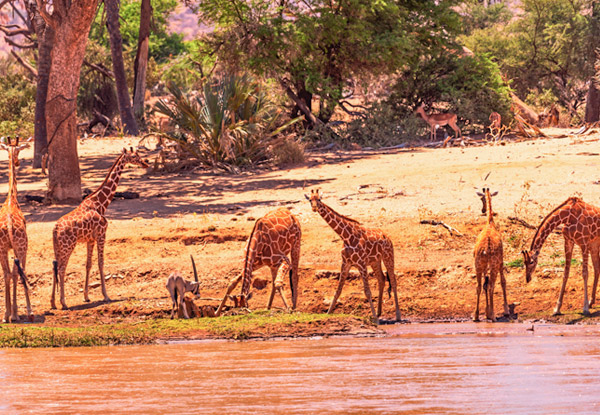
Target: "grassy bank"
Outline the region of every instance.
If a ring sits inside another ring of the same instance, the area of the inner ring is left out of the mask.
[[[134,323],[124,323],[106,324],[84,327],[64,327],[30,326],[8,324],[0,326],[0,347],[65,347],[143,344],[151,344],[161,340],[190,339],[231,339],[240,340],[258,338],[287,337],[302,337],[320,335],[361,334],[376,334],[378,329],[370,323],[354,316],[298,313],[290,314],[284,313],[259,312],[246,315],[228,316],[217,318],[204,318],[185,320],[157,319]]]

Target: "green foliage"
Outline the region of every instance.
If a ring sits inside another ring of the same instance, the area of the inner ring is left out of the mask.
[[[587,89],[586,83],[593,74],[595,40],[590,37],[590,29],[593,17],[588,11],[592,1],[586,0],[522,0],[520,6],[521,12],[506,24],[500,21],[490,26],[474,30],[462,39],[465,45],[478,54],[487,54],[498,63],[503,73],[513,80],[512,86],[520,97],[525,97],[534,91],[536,96],[545,91],[551,91],[554,98],[574,116],[583,103]]]
[[[177,0],[152,0],[153,11],[152,26],[149,42],[149,56],[159,63],[163,63],[172,56],[176,56],[184,51],[183,36],[177,33],[168,33],[168,18],[175,10],[178,4]],[[122,0],[120,8],[120,27],[125,53],[129,55],[129,59],[134,59],[137,49],[140,19],[140,1],[130,0]],[[109,48],[109,41],[105,23],[104,5],[102,3],[99,12],[90,32],[90,38],[98,41],[107,48]]]
[[[167,134],[167,138],[178,142],[183,150],[202,164],[226,168],[231,165],[236,166],[251,166],[267,160],[269,156],[268,147],[272,138],[298,119],[280,125],[280,112],[268,99],[257,82],[248,76],[228,76],[220,80],[211,80],[204,85],[201,96],[190,98],[184,94],[181,89],[174,85],[168,86],[172,102],[159,101],[156,106],[157,111],[169,117],[172,124],[178,128]]]
[[[0,64],[0,135],[14,135],[29,136],[33,134],[35,99],[35,83],[31,80],[17,67],[6,60],[11,58],[4,58]]]
[[[388,102],[401,117],[410,117],[414,110],[419,104],[424,103],[430,106],[434,103],[446,110],[457,114],[459,118],[459,125],[463,132],[476,131],[481,131],[488,123],[489,114],[493,111],[500,113],[505,123],[510,120],[510,101],[509,88],[504,84],[497,65],[485,56],[472,56],[465,54],[458,50],[454,50],[447,53],[435,56],[425,56],[414,65],[408,67],[398,78]],[[422,120],[420,125],[427,126]]]
[[[507,24],[512,17],[512,13],[507,5],[503,2],[490,5],[486,7],[477,0],[466,1],[464,5],[463,4],[464,9],[461,14],[464,32],[465,34],[469,34],[478,29],[484,29],[499,24]]]
[[[318,94],[320,98],[319,119],[328,121],[345,92],[358,84],[367,85],[374,77],[384,73],[392,73],[434,45],[440,47],[450,42],[451,34],[458,30],[459,20],[453,8],[455,1],[442,1],[399,2],[388,0],[370,0],[330,1],[320,0],[269,2],[258,0],[199,0],[198,5],[202,23],[215,25],[215,30],[203,37],[209,51],[215,53],[224,65],[248,70],[260,76],[273,77],[281,81],[297,95],[301,93]]]

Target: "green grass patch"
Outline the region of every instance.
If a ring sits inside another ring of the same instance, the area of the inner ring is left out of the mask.
[[[512,268],[523,268],[524,266],[524,262],[523,258],[517,258],[517,259],[507,262],[505,262],[505,267]]]
[[[162,339],[211,338],[236,339],[240,340],[258,337],[288,336],[288,330],[303,325],[314,325],[321,328],[326,332],[328,323],[338,323],[354,325],[369,324],[367,320],[347,315],[335,315],[260,311],[250,314],[215,318],[181,319],[158,319],[135,323],[118,323],[84,327],[62,327],[28,326],[8,324],[0,326],[0,347],[22,348],[27,347],[67,347],[142,344],[150,344]]]

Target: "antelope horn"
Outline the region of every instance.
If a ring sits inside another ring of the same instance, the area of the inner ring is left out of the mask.
[[[192,264],[193,270],[195,281],[196,282],[198,282],[198,276],[196,267],[194,259],[192,255],[190,255],[191,260]]]

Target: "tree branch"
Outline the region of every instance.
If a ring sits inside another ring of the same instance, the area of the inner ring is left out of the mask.
[[[28,37],[31,35],[31,31],[27,28],[22,26],[16,25],[12,24],[14,25],[0,25],[0,31],[4,33],[6,35],[4,36],[9,36],[24,35]]]
[[[106,77],[114,80],[114,76],[113,72],[106,68],[100,65],[88,62],[89,61],[85,60],[84,59],[83,64],[99,72]]]
[[[36,44],[35,43],[25,44],[21,44],[16,42],[10,38],[9,37],[5,37],[5,42],[12,46],[22,49],[32,49],[36,48]]]
[[[15,58],[34,78],[35,79],[37,79],[38,74],[36,69],[28,63],[18,54],[13,50],[10,50],[11,53]]]

